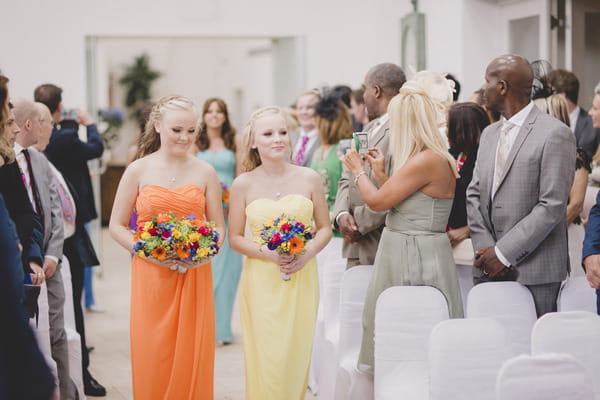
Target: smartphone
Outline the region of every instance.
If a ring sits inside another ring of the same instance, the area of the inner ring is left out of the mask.
[[[63,109],[61,113],[60,120],[63,121],[69,121],[67,120],[76,121],[78,118],[76,109]]]
[[[349,150],[352,144],[352,139],[343,139],[339,141],[338,148],[337,153],[338,151],[338,156],[339,158],[343,158],[348,150]]]
[[[355,144],[355,149],[356,147],[358,153],[361,154],[367,154],[368,152],[369,147],[368,140],[368,132],[355,132],[353,133]]]

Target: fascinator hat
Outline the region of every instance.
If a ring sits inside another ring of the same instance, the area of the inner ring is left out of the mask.
[[[388,109],[391,133],[390,140],[390,148],[394,164],[394,170],[400,168],[413,156],[425,149],[430,149],[447,159],[450,165],[455,169],[455,161],[448,152],[446,144],[439,127],[445,125],[447,108],[452,104],[452,98],[453,82],[445,78],[442,74],[429,71],[421,71],[415,75],[403,85],[398,94],[390,102]]]

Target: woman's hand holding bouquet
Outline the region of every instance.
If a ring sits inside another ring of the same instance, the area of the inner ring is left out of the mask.
[[[299,222],[292,218],[282,215],[263,227],[260,234],[261,240],[261,245],[266,245],[268,249],[276,253],[270,257],[272,261],[280,265],[281,278],[286,281],[291,279],[291,274],[300,270],[306,263],[306,248],[307,244],[312,238],[312,227]]]
[[[158,215],[142,225],[138,226],[134,234],[134,242],[133,250],[135,255],[148,260],[158,265],[169,268],[180,273],[184,273],[189,269],[195,268],[208,262],[220,251],[219,233],[214,228],[214,222],[205,222],[192,215],[183,219],[179,219],[172,213]]]

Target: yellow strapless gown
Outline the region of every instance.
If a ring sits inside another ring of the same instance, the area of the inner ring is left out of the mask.
[[[319,292],[316,259],[310,260],[303,269],[292,275],[291,281],[282,280],[278,265],[262,259],[247,258],[242,273],[240,288],[240,304],[245,358],[246,400],[301,400],[305,398],[319,296]],[[302,195],[292,194],[276,200],[261,198],[250,203],[246,208],[246,217],[252,231],[254,241],[259,243],[259,230],[267,223],[284,213],[305,224],[312,224],[313,208],[312,201]]]

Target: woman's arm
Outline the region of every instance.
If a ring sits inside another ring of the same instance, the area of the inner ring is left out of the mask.
[[[332,236],[331,224],[329,215],[328,206],[325,197],[323,185],[320,177],[314,170],[308,170],[306,179],[311,183],[311,199],[313,203],[313,218],[315,222],[316,228],[315,234],[313,238],[306,247],[306,252],[295,256],[293,260],[287,265],[281,267],[281,272],[288,274],[295,273],[304,267],[308,261],[315,257],[327,244],[330,240]]]
[[[588,171],[584,168],[580,168],[575,171],[574,180],[569,195],[569,200],[566,211],[567,215],[567,223],[570,224],[581,213],[586,192],[588,179]]]
[[[357,180],[357,186],[366,204],[374,211],[384,211],[389,209],[399,203],[418,190],[432,182],[433,173],[436,169],[436,165],[439,157],[430,151],[422,151],[407,161],[405,165],[395,171],[391,177],[378,190],[368,177],[364,169],[360,156],[353,150],[348,150],[343,162]]]
[[[206,220],[215,223],[215,228],[219,233],[219,245],[221,245],[226,236],[221,196],[221,186],[215,171],[210,165],[206,164],[206,168],[201,171],[198,171],[199,174],[208,174],[208,180],[205,193],[206,201]]]
[[[133,236],[128,227],[129,220],[135,204],[136,199],[138,194],[140,162],[136,161],[127,167],[119,183],[112,209],[109,224],[109,233],[114,240],[131,253],[133,254],[134,241]]]

